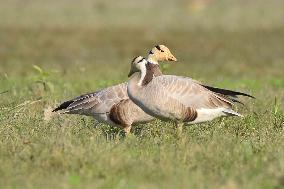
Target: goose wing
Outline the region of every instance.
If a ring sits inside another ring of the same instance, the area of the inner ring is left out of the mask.
[[[209,109],[222,107],[227,108],[232,108],[233,103],[230,99],[212,92],[204,87],[197,81],[187,77],[168,75],[163,75],[165,76],[158,77],[153,80],[153,84],[160,86],[160,90],[161,90],[173,99],[175,99],[183,104],[188,107],[195,108],[193,109],[207,108]]]
[[[226,89],[225,89],[214,87],[209,86],[205,85],[201,85],[204,87],[213,92],[227,96],[234,98],[238,98],[238,96],[243,96],[252,98],[256,98],[255,97],[249,94],[244,93],[242,92],[234,91]]]
[[[108,113],[112,106],[117,103],[121,101],[123,99],[128,99],[127,90],[127,83],[123,83],[118,85],[117,85],[96,91],[92,93],[85,94],[68,101],[64,102],[55,109],[53,111],[57,111],[62,110],[63,113],[75,114],[90,115],[105,113]]]

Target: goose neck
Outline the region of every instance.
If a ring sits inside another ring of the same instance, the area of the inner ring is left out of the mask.
[[[147,60],[149,63],[153,64],[158,65],[158,63],[157,59],[153,54],[149,54]]]
[[[159,64],[155,64],[149,63],[146,65],[147,71],[148,72],[152,72],[155,77],[163,75],[162,74],[162,70],[161,72]]]
[[[142,87],[146,85],[151,82],[153,78],[155,73],[155,69],[150,67],[154,67],[150,64],[152,63],[147,63],[146,66],[141,68],[139,81],[138,81],[137,85],[140,87]]]
[[[143,84],[143,80],[145,79],[147,72],[147,70],[145,66],[143,66],[142,68],[141,66],[140,77],[140,78],[138,82],[138,86],[142,86]]]

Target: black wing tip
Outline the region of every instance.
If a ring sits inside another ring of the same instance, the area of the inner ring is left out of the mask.
[[[231,99],[234,103],[238,103],[242,105],[242,106],[246,106],[245,105],[244,103],[240,101],[235,99]]]
[[[60,110],[60,108],[58,106],[56,109],[52,110],[52,112],[56,112]]]
[[[53,112],[57,112],[57,111],[65,109],[69,107],[69,105],[73,103],[75,101],[70,100],[70,101],[63,102],[63,103],[53,110],[51,111]]]
[[[243,96],[249,97],[255,99],[257,99],[255,97],[249,94],[236,91],[232,91],[236,93],[235,94],[237,97],[238,95]]]
[[[245,96],[255,99],[257,98],[251,95],[247,94]]]
[[[257,99],[255,97],[249,94],[236,91],[231,91],[234,92],[235,95],[238,96],[244,96],[249,97],[255,99]]]
[[[206,85],[201,85],[211,91],[222,94],[236,97],[239,96],[244,96],[249,97],[255,99],[257,99],[254,96],[244,93],[236,91],[235,91],[224,89],[219,88],[215,87],[208,86]]]

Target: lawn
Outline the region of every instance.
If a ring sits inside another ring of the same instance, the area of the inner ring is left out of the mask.
[[[119,3],[113,0],[108,2],[85,0],[80,3],[76,1],[26,1],[14,0],[0,1],[0,188],[137,188],[141,189],[166,188],[284,188],[284,21],[283,2],[279,0],[271,0],[268,5],[266,0],[246,1],[209,0],[207,4],[195,4],[191,1],[142,1],[139,5],[129,0]],[[209,123],[185,126],[182,135],[177,134],[173,123],[156,121],[134,127],[130,136],[121,137],[120,130],[97,122],[90,117],[71,115],[56,116],[48,121],[44,121],[44,111],[50,107],[54,107],[63,101],[81,94],[126,81],[130,63],[134,56],[141,55],[145,56],[155,44],[165,44],[179,60],[176,64],[162,64],[164,73],[191,77],[210,85],[246,92],[255,96],[256,100],[241,98],[246,105],[237,107],[245,118],[221,118]]]

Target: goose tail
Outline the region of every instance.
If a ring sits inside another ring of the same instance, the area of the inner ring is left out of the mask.
[[[244,116],[231,109],[227,109],[223,110],[223,112],[225,115],[232,116],[244,117]]]

